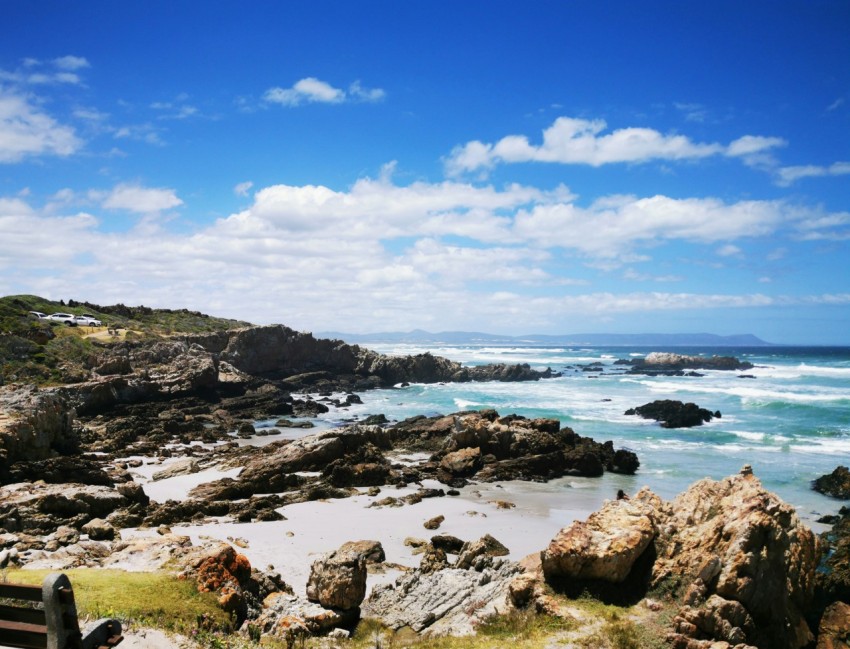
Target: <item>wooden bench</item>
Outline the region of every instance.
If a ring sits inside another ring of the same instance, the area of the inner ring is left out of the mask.
[[[89,628],[84,637],[80,629],[72,588],[68,577],[61,573],[52,573],[46,577],[41,586],[5,583],[0,583],[0,600],[11,604],[0,603],[0,647],[11,647],[23,649],[109,649],[122,641],[120,621],[109,619],[100,620]],[[19,604],[25,601],[29,606]]]

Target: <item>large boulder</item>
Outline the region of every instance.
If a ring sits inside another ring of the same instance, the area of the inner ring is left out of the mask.
[[[631,500],[624,499],[607,502],[602,509],[594,513],[585,521],[578,521],[561,530],[541,554],[543,572],[548,580],[565,579],[599,580],[616,583],[624,581],[629,574],[636,560],[645,552],[657,535],[657,520],[659,516],[660,499],[645,488]]]
[[[585,522],[575,523],[561,531],[541,556],[544,575],[552,584],[579,579],[602,584],[619,581],[640,592],[631,593],[635,602],[651,587],[678,594],[683,605],[669,639],[673,647],[690,649],[703,647],[748,645],[764,649],[799,649],[810,644],[814,638],[804,616],[812,607],[819,553],[817,538],[798,518],[794,509],[764,489],[747,465],[740,474],[718,481],[703,479],[668,504],[644,488],[634,498],[608,502]]]
[[[697,585],[708,599],[715,594],[727,601],[740,603],[754,622],[752,629],[745,632],[745,642],[763,649],[796,649],[807,646],[814,638],[803,616],[812,601],[819,555],[817,539],[808,527],[802,524],[793,508],[763,488],[748,466],[740,474],[717,481],[707,479],[697,482],[671,503],[671,515],[661,523],[656,545],[658,557],[653,568],[653,579],[656,585],[666,581]],[[692,604],[697,604],[705,597],[697,596]]]
[[[307,597],[310,601],[318,603],[327,608],[343,610],[350,610],[358,608],[365,597],[367,572],[365,557],[358,546],[347,544],[335,551],[327,554],[313,562],[307,585]]]

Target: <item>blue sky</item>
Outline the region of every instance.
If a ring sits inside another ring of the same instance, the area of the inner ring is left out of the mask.
[[[0,47],[0,294],[31,293],[53,298],[193,309],[259,323],[279,322],[310,331],[476,330],[496,333],[659,332],[753,333],[772,342],[850,345],[850,2],[356,2],[5,2]]]

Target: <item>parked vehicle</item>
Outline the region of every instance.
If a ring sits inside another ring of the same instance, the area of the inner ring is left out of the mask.
[[[102,326],[102,321],[98,319],[94,316],[90,314],[83,314],[75,317],[76,323],[80,326],[87,326],[98,327]]]
[[[66,313],[54,313],[47,317],[46,319],[52,322],[60,322],[66,325],[71,326],[77,326],[76,316],[72,314]]]
[[[30,311],[29,310],[28,315],[36,318],[39,320],[48,320],[49,318],[47,315],[41,312],[35,311]]]

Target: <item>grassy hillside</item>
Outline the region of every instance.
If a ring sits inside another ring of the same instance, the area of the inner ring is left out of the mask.
[[[86,364],[99,353],[99,348],[129,338],[139,339],[165,337],[172,335],[219,331],[249,325],[247,322],[214,317],[190,310],[155,309],[143,306],[129,307],[122,304],[104,306],[72,300],[58,302],[30,295],[0,297],[0,384],[12,382],[33,382],[39,384],[62,383],[83,380],[87,375]],[[77,315],[92,314],[103,322],[103,327],[71,327],[58,323],[45,322],[27,314],[30,310],[50,314],[60,312]]]

